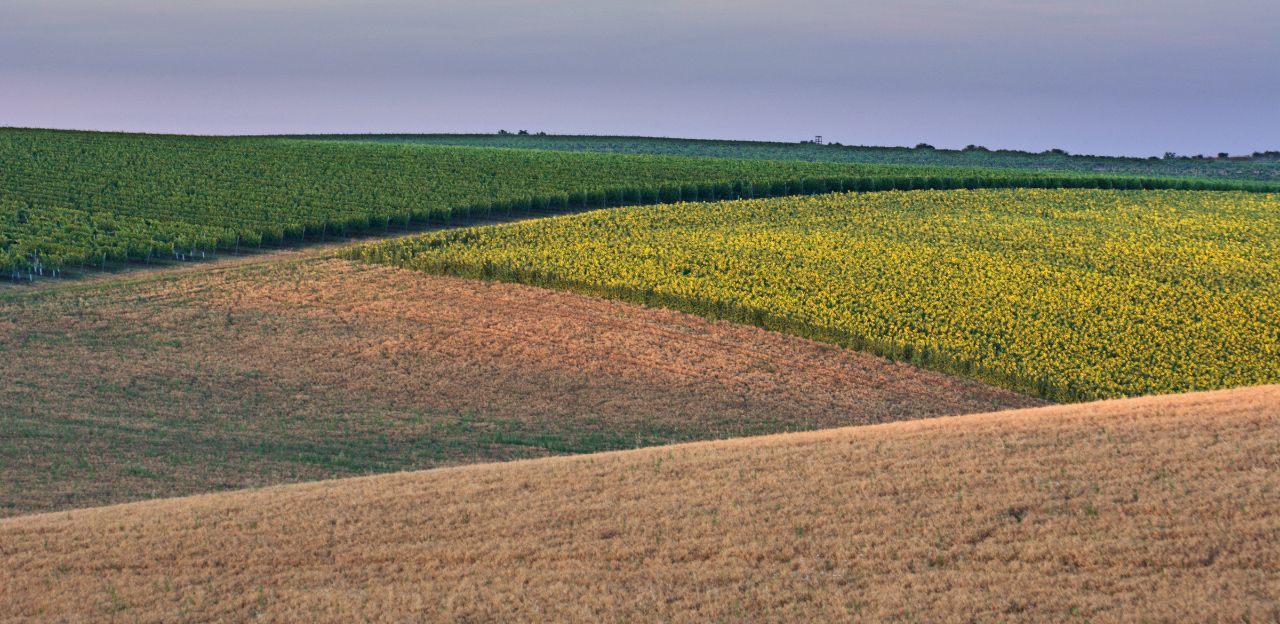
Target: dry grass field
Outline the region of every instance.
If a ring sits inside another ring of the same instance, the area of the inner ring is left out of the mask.
[[[1026,621],[1275,622],[1280,608],[1280,385],[1199,394],[1111,401],[580,456],[440,469],[12,518],[0,522],[0,619],[54,621],[494,621]]]
[[[273,484],[421,468],[974,412],[1036,404],[1026,397],[805,340],[675,313],[528,287],[467,281],[301,254],[118,277],[95,282],[0,291],[0,516]]]

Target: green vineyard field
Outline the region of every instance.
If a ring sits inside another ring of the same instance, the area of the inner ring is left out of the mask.
[[[1280,153],[1272,152],[1248,158],[1153,158],[1071,155],[1051,150],[1039,153],[979,148],[952,150],[929,147],[886,147],[754,141],[612,136],[508,134],[430,134],[318,135],[309,138],[343,141],[363,141],[607,153],[636,154],[874,164],[894,164],[924,166],[951,166],[1156,176],[1197,177],[1224,179],[1280,181]]]
[[[1170,188],[1267,190],[1275,186],[1260,182],[1051,173],[1004,170],[626,155],[234,137],[205,137],[0,129],[0,270],[14,278],[109,262],[144,262],[159,258],[189,259],[217,251],[382,231],[480,215],[658,203],[891,189],[1009,187]]]

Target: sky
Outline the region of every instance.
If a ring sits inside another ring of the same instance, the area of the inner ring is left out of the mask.
[[[493,132],[501,129],[570,134],[617,134],[795,141],[818,135],[848,144],[959,147],[971,144],[1000,148],[1128,155],[1246,153],[1280,148],[1280,2],[1273,0],[756,0],[364,0],[0,0],[0,125],[209,134],[384,132]]]

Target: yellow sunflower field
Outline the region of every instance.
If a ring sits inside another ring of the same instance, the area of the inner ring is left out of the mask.
[[[1079,400],[1280,382],[1280,195],[1236,192],[1023,189],[851,193],[611,209],[514,224],[442,232],[363,246],[348,252],[354,258],[440,273],[515,281],[592,293],[760,325],[1014,388],[1056,400]]]

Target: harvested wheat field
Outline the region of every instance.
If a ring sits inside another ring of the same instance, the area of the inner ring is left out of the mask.
[[[579,456],[453,468],[288,486],[0,520],[0,613],[10,619],[156,621],[204,621],[258,618],[273,621],[527,620],[532,621],[694,621],[855,619],[909,621],[1276,621],[1280,612],[1280,385],[1199,394],[1142,398]]]
[[[1037,404],[1028,397],[805,340],[671,312],[528,287],[477,282],[323,258],[304,258],[31,291],[10,291],[0,296],[0,352],[5,353],[4,383],[0,385],[0,516],[370,473],[937,416]]]

